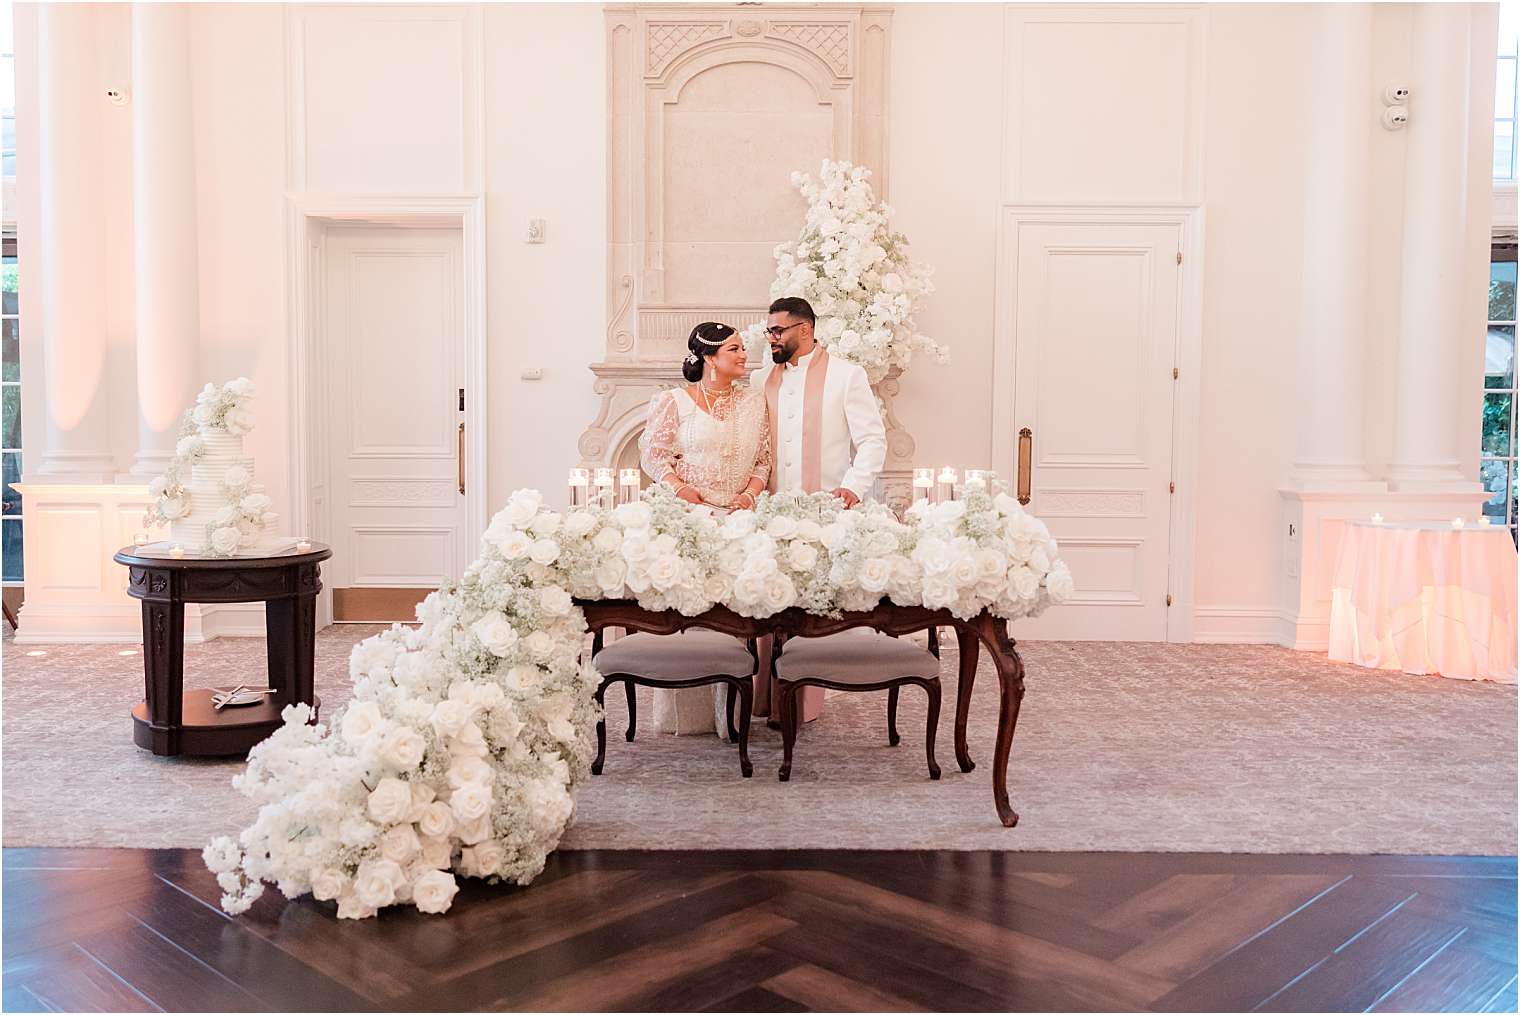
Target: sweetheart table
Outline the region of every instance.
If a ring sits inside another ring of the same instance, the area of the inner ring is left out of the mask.
[[[674,634],[691,627],[705,628],[745,639],[780,633],[792,637],[819,637],[858,627],[870,627],[890,635],[904,635],[940,626],[956,629],[959,663],[954,739],[957,763],[964,773],[975,767],[968,750],[966,729],[981,644],[986,646],[1000,681],[999,721],[992,770],[993,802],[1003,826],[1015,827],[1019,816],[1010,806],[1007,788],[1007,770],[1012,741],[1024,693],[1023,666],[1004,619],[983,612],[967,620],[956,619],[949,611],[881,602],[874,610],[843,613],[837,617],[815,615],[795,607],[764,618],[749,618],[720,606],[689,618],[673,610],[655,611],[642,608],[635,600],[576,600],[592,633],[614,626],[651,634]]]

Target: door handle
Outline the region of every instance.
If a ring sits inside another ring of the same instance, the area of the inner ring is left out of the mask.
[[[1018,432],[1017,497],[1018,501],[1021,505],[1027,505],[1030,500],[1030,495],[1032,459],[1032,429],[1025,427]]]
[[[457,469],[458,491],[462,496],[466,492],[465,479],[465,453],[466,447],[465,424],[461,421],[458,425],[457,438]]]

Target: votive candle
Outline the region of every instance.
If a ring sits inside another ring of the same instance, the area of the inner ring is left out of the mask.
[[[959,479],[958,473],[954,468],[947,466],[940,471],[937,482],[937,501],[944,502],[955,499],[956,490],[955,489]]]
[[[1372,524],[1377,525],[1381,525],[1384,520],[1383,514],[1374,512],[1371,517]]]
[[[1454,517],[1451,522],[1452,529],[1462,529],[1465,525],[1465,520],[1461,517]]]
[[[185,552],[181,545],[176,543],[171,547],[170,556],[177,559],[185,557]]]
[[[1491,523],[1491,518],[1487,515],[1480,515],[1477,523],[1481,526],[1489,526]]]
[[[296,550],[303,552],[311,550],[311,544],[308,538],[303,536],[298,539],[296,546]]]
[[[149,541],[146,533],[138,532],[134,538],[134,545],[138,547],[146,545]]]
[[[610,468],[597,468],[595,476],[596,497],[599,504],[604,507],[610,508],[615,506],[615,487],[614,470]]]
[[[590,470],[583,468],[570,468],[568,477],[569,497],[569,505],[573,510],[587,507],[590,481]]]
[[[965,473],[964,487],[969,491],[974,485],[985,491],[988,487],[987,470],[977,469],[968,469]]]
[[[913,501],[932,500],[935,482],[935,476],[933,468],[914,468],[913,481]]]
[[[640,470],[631,468],[619,470],[619,478],[618,497],[619,503],[632,503],[639,500],[640,490]]]

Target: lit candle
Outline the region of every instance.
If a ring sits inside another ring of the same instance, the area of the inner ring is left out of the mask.
[[[176,543],[171,547],[170,556],[177,559],[185,557],[185,552],[181,545]]]
[[[1465,525],[1465,520],[1460,517],[1454,517],[1451,522],[1452,529],[1462,529]]]
[[[1478,522],[1479,526],[1489,526],[1491,523],[1491,518],[1487,515],[1480,515]]]
[[[915,468],[913,476],[913,501],[932,500],[934,485],[934,470],[930,468]]]
[[[938,476],[937,485],[937,500],[943,502],[955,499],[955,488],[959,479],[958,472],[954,468],[946,466],[942,469]]]
[[[967,469],[965,475],[965,488],[968,490],[975,486],[985,491],[988,485],[987,478],[987,471],[979,469]]]
[[[1372,524],[1377,525],[1381,525],[1384,520],[1383,514],[1374,512],[1371,517]]]
[[[298,551],[305,552],[311,550],[311,544],[307,537],[303,536],[298,539],[296,544],[296,548]]]
[[[619,474],[619,480],[618,499],[620,503],[632,503],[638,501],[640,492],[640,469],[620,469]]]
[[[570,468],[568,481],[569,489],[569,506],[573,509],[583,508],[587,506],[590,481],[590,470],[583,468]]]
[[[145,546],[149,541],[146,533],[138,532],[134,538],[134,545],[140,547]]]
[[[614,470],[610,468],[597,468],[595,475],[596,499],[600,506],[610,508],[615,506],[615,485]]]

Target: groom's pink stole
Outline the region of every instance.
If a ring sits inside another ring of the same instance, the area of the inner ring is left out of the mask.
[[[812,493],[821,491],[821,441],[823,396],[828,363],[828,352],[820,345],[815,350],[808,364],[804,381],[802,433],[801,484],[803,492]],[[768,375],[765,387],[765,394],[771,422],[770,433],[772,464],[768,488],[772,493],[778,490],[779,461],[777,448],[780,425],[778,409],[780,384],[786,368],[783,364],[777,364]]]
[[[803,403],[801,475],[802,492],[813,493],[822,490],[821,467],[822,406],[828,362],[828,352],[820,344],[809,361],[804,382]],[[786,366],[777,363],[766,378],[765,393],[770,419],[771,469],[768,490],[777,492],[780,462],[777,453],[779,429],[779,388]],[[769,658],[774,642],[767,636],[761,645],[762,667],[756,681],[756,712],[774,715],[776,698],[769,680]],[[798,706],[802,721],[811,721],[821,713],[825,692],[822,687],[804,686],[799,693]]]

